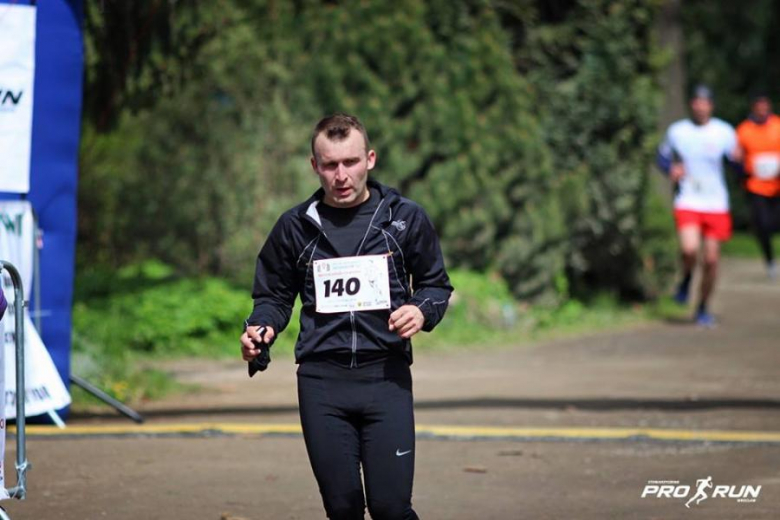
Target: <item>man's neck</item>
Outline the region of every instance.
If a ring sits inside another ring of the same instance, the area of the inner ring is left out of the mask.
[[[751,113],[750,120],[759,125],[763,125],[764,124],[768,121],[772,114],[769,114],[763,117],[758,116]]]
[[[323,199],[323,203],[328,206],[337,209],[350,209],[355,208],[363,204],[369,200],[371,196],[370,190],[367,185],[363,195],[353,203],[347,206],[343,205],[338,205],[332,202],[333,201],[328,201],[327,197]]]

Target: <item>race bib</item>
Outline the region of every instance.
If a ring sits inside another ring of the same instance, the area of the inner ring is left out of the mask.
[[[681,183],[687,187],[686,191],[699,195],[705,196],[711,194],[714,189],[713,183],[708,181],[708,179],[692,177],[685,177]]]
[[[319,260],[313,262],[316,304],[316,312],[325,314],[344,312],[390,309],[390,297],[387,255],[369,255]]]
[[[776,178],[780,172],[780,154],[776,153],[762,153],[756,155],[753,159],[753,172],[756,178],[764,180],[767,180]]]

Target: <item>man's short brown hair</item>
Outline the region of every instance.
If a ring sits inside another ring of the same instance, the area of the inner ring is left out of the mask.
[[[312,155],[316,160],[315,145],[315,141],[320,134],[324,133],[326,138],[332,141],[341,141],[347,138],[352,130],[355,129],[361,133],[364,139],[366,153],[370,148],[369,139],[365,127],[356,116],[351,115],[344,113],[336,113],[320,120],[315,127],[312,135],[311,144]]]

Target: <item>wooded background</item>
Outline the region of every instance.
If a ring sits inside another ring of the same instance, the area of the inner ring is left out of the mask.
[[[604,291],[629,299],[652,297],[667,287],[677,259],[667,194],[653,180],[653,155],[660,137],[659,118],[664,98],[704,80],[716,90],[718,115],[736,125],[747,114],[749,92],[758,89],[780,94],[780,69],[775,67],[779,43],[780,5],[770,0],[665,2],[648,0],[362,0],[324,1],[222,0],[214,2],[151,0],[147,2],[86,2],[86,87],[80,171],[78,269],[116,268],[154,258],[185,275],[214,275],[249,288],[257,252],[279,213],[313,193],[318,185],[308,163],[310,131],[319,118],[335,111],[353,112],[365,122],[380,162],[373,175],[424,206],[437,226],[449,265],[502,275],[517,298],[535,302],[554,302]],[[661,79],[673,57],[682,57],[685,74],[680,82],[664,85]],[[659,39],[658,23],[677,23],[681,40],[669,46]],[[675,6],[676,18],[661,18],[662,9]],[[738,224],[747,224],[737,202]]]

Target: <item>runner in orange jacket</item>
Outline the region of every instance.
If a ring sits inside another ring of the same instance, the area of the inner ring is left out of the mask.
[[[772,113],[771,100],[764,94],[754,97],[748,119],[741,123],[737,129],[738,142],[743,154],[743,165],[746,176],[744,183],[749,199],[755,231],[765,259],[768,274],[771,279],[776,278],[776,268],[772,243],[772,234],[780,230],[780,117]]]

